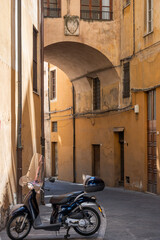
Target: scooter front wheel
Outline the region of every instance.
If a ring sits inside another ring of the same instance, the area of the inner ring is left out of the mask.
[[[79,226],[74,227],[74,230],[81,235],[85,236],[89,236],[92,235],[97,232],[99,228],[101,223],[99,214],[97,212],[95,209],[88,207],[83,207],[81,211],[83,212],[84,218],[79,221],[81,221],[79,225]]]
[[[31,223],[30,221],[25,215],[21,214],[16,216],[10,217],[12,218],[8,221],[6,231],[7,229],[7,233],[10,239],[15,240],[19,240],[23,239],[29,234],[31,227]]]

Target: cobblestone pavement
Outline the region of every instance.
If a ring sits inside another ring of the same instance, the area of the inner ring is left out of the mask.
[[[106,187],[104,191],[91,194],[97,196],[98,201],[103,207],[106,217],[101,219],[102,225],[99,232],[93,236],[87,239],[94,239],[117,240],[160,240],[160,196],[150,194],[146,193],[142,193],[124,190],[123,188],[110,188]],[[73,191],[78,191],[83,189],[83,185],[69,183],[60,181],[56,181],[55,183],[46,183],[46,187],[49,187],[51,190],[45,193],[45,202],[48,202],[50,197],[54,194],[61,194]],[[26,240],[34,239],[35,240],[58,239],[63,239],[65,232],[63,228],[56,237],[56,232],[45,231],[39,230],[41,231],[31,230],[30,234],[27,236]],[[41,207],[43,220],[47,220],[50,209],[45,207]],[[72,230],[70,239],[85,239],[83,238]],[[4,229],[4,231],[0,232],[0,240],[9,240]]]

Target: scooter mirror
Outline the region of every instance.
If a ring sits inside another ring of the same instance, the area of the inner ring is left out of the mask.
[[[50,177],[49,179],[49,183],[50,182],[54,183],[55,182],[55,178],[54,177]]]

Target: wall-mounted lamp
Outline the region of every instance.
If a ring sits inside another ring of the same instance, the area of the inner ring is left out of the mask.
[[[134,105],[134,111],[137,115],[139,112],[139,105],[137,104],[138,105]]]

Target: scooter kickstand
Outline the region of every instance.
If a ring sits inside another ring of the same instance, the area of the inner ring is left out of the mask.
[[[65,237],[66,239],[70,237],[70,236],[69,232],[70,228],[69,226],[67,229],[67,232],[65,236],[64,235],[64,239]]]

